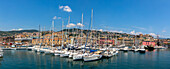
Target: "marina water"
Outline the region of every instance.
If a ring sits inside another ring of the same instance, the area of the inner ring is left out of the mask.
[[[147,51],[147,52],[143,54],[138,52],[134,52],[130,51],[126,52],[119,52],[118,56],[114,56],[110,58],[104,58],[100,60],[96,61],[89,62],[79,61],[73,61],[72,59],[66,58],[61,58],[57,56],[41,54],[33,51],[21,50],[4,50],[4,57],[2,58],[0,58],[0,69],[22,69],[20,68],[27,69],[76,69],[74,68],[81,69],[102,69],[106,68],[109,69],[130,69],[170,69],[170,49],[157,49],[153,51]]]

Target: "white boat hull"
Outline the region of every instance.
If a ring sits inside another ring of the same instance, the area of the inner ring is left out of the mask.
[[[73,58],[74,62],[76,60],[82,60],[83,59],[83,55],[77,55],[73,56]]]
[[[68,57],[70,55],[68,54],[60,54],[60,57]]]
[[[98,60],[102,58],[102,55],[98,55],[96,56],[91,56],[83,57],[83,60],[86,61],[93,61]]]
[[[55,56],[60,56],[60,54],[58,53],[54,53]]]

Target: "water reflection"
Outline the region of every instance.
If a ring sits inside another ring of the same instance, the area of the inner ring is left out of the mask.
[[[1,62],[3,62],[3,58],[0,58],[0,65],[1,67]]]
[[[55,68],[63,69],[67,68],[70,69],[74,69],[76,68],[81,69],[92,68],[97,69],[110,68],[123,69],[121,68],[131,69],[138,68],[140,69],[149,67],[152,68],[164,68],[168,69],[170,68],[168,64],[170,64],[169,61],[170,63],[169,57],[170,59],[170,53],[169,49],[167,50],[162,50],[164,49],[156,50],[155,48],[155,51],[148,51],[144,54],[142,54],[138,52],[131,52],[133,51],[125,52],[119,52],[118,56],[114,56],[110,58],[104,58],[100,60],[91,62],[77,61],[73,61],[72,59],[66,58],[60,58],[59,56],[47,55],[37,52],[32,51],[20,50],[8,50],[4,51],[4,58],[0,59],[0,69],[17,68],[15,69],[25,68],[44,69],[57,69]],[[166,65],[168,66],[165,66]]]

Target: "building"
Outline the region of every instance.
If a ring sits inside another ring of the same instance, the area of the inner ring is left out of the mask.
[[[100,38],[100,40],[98,42],[99,45],[115,45],[115,44],[114,40],[109,39],[105,38]]]
[[[15,42],[16,44],[20,43],[24,44],[28,44],[32,43],[32,38],[15,38]]]
[[[148,46],[155,46],[157,44],[153,41],[143,41],[142,44]]]
[[[3,37],[0,37],[0,43],[3,43]]]
[[[9,45],[9,44],[12,45],[15,41],[15,37],[14,36],[10,36],[8,37],[3,37],[2,41],[4,43],[2,44]]]

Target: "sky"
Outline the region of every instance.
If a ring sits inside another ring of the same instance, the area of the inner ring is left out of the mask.
[[[0,30],[3,31],[15,30],[30,29],[38,29],[38,26],[41,25],[41,27],[46,28],[43,30],[51,30],[52,20],[54,20],[55,31],[56,30],[61,30],[62,20],[63,20],[65,26],[66,26],[68,21],[68,17],[70,16],[70,23],[76,24],[81,22],[81,18],[82,12],[84,16],[83,21],[84,28],[87,29],[89,25],[90,22],[91,10],[93,7],[93,29],[106,31],[110,31],[123,33],[138,34],[142,33],[143,34],[149,34],[154,36],[159,35],[164,38],[170,38],[170,0],[0,0]]]

